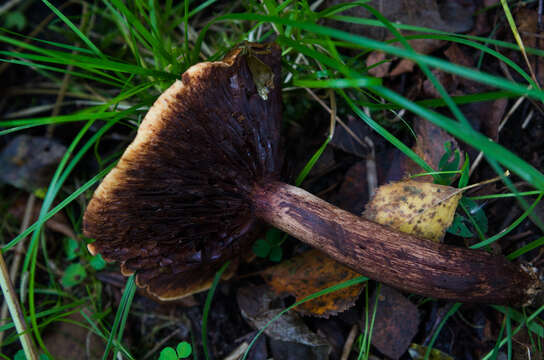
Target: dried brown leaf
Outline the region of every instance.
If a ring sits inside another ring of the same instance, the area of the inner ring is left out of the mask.
[[[16,187],[22,189],[32,192],[39,188],[45,187],[49,184],[58,163],[66,151],[66,147],[55,140],[50,139],[43,137],[37,137],[26,135],[19,135],[9,142],[0,153],[0,183],[4,182]]]
[[[267,283],[278,293],[282,294],[286,293],[295,296],[297,301],[316,292],[350,279],[356,278],[361,275],[330,258],[320,251],[313,249],[265,270],[263,275]],[[309,315],[325,317],[344,311],[353,305],[363,288],[365,284],[358,284],[320,297],[302,304],[295,308],[299,312]]]
[[[405,353],[418,330],[419,322],[419,313],[417,307],[397,291],[386,286],[382,286],[378,294],[374,294],[370,301],[371,305],[376,303],[376,295],[378,298],[375,319],[372,335],[372,344],[382,353],[393,359],[398,359]],[[375,312],[371,308],[370,313]]]
[[[321,359],[325,359],[330,350],[330,346],[324,338],[310,330],[307,326],[297,314],[293,312],[289,312],[271,322],[282,310],[282,306],[277,308],[272,305],[278,302],[273,291],[265,285],[259,286],[250,286],[239,289],[237,293],[237,299],[243,318],[256,329],[261,329],[266,327],[263,332],[273,340],[283,342],[283,346],[294,347],[298,351],[310,354],[310,358]]]

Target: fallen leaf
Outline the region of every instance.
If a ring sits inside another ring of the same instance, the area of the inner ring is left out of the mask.
[[[272,288],[276,292],[280,294],[289,294],[295,296],[297,301],[316,292],[337,284],[360,276],[361,275],[330,258],[318,250],[312,249],[298,256],[292,258],[277,265],[264,270],[262,274],[265,280]],[[323,317],[327,317],[344,311],[354,304],[364,287],[364,283],[345,288],[325,295],[297,306],[295,310],[303,314]]]
[[[350,154],[363,158],[367,157],[371,151],[371,149],[367,142],[365,142],[365,137],[372,137],[373,141],[375,138],[372,134],[372,129],[361,120],[348,115],[346,125],[347,129],[342,126],[338,123],[335,128],[334,136],[330,144],[332,146]],[[377,143],[380,140],[376,140]]]
[[[349,211],[355,214],[359,214],[364,210],[364,206],[368,201],[369,196],[368,194],[367,171],[366,161],[362,160],[357,162],[349,168],[345,175],[344,179],[338,191],[335,195],[331,202],[335,205],[347,211]]]
[[[391,70],[390,75],[392,77],[407,73],[412,72],[416,64],[412,61],[407,59],[401,59],[397,65]]]
[[[460,78],[453,75],[445,72],[438,69],[432,69],[432,73],[448,94],[452,95],[463,95],[463,93],[457,90],[459,83]],[[424,79],[422,87],[422,95],[431,98],[441,98],[441,95],[438,91],[434,85],[429,79]]]
[[[479,103],[475,103],[471,105],[477,106],[481,113],[479,117],[482,121],[482,129],[486,135],[496,142],[500,141],[499,140],[499,127],[506,109],[508,103],[508,99],[502,98],[491,102]],[[484,115],[484,110],[482,109],[487,109]]]
[[[334,151],[331,147],[327,147],[323,152],[308,174],[308,178],[313,178],[322,176],[328,173],[337,166],[337,163],[334,156]]]
[[[271,308],[271,302],[278,296],[273,293],[269,287],[265,285],[255,286],[251,285],[238,289],[237,294],[237,299],[238,305],[244,318],[252,319],[258,316],[258,314]]]
[[[266,336],[260,336],[257,340],[253,345],[249,354],[246,359],[249,360],[266,360],[270,358],[269,354],[268,345],[267,347],[268,340]],[[248,334],[244,337],[247,339],[244,343],[248,346],[250,340],[257,334],[257,330],[253,332]],[[240,356],[236,357],[227,357],[223,360],[240,360],[243,358]]]
[[[516,9],[514,16],[515,16],[515,21],[518,26],[518,31],[521,37],[521,39],[525,47],[540,48],[541,46],[540,32],[538,29],[538,20],[539,16],[536,9],[532,9],[527,7],[521,7],[520,9]],[[533,56],[529,56],[529,62],[530,62],[534,72],[538,78],[539,83],[542,83],[544,79],[544,61],[539,57]],[[515,58],[520,58],[516,63],[521,65],[525,69],[527,69],[526,63],[519,52]]]
[[[418,330],[419,322],[419,313],[417,307],[400,293],[392,288],[382,285],[379,292],[374,294],[369,302],[372,306],[368,313],[372,314],[377,295],[377,303],[375,319],[371,341],[374,346],[382,353],[393,359],[398,359],[405,353],[411,342]]]
[[[449,134],[437,126],[426,120],[418,118],[414,124],[414,129],[416,133],[416,143],[413,147],[414,152],[420,156],[420,157],[435,170],[440,170],[440,161],[446,152],[444,145],[450,142],[452,154],[459,149],[460,159],[464,158],[463,154],[460,150],[457,141]],[[421,167],[411,160],[407,158],[403,165],[405,174],[409,175],[413,175],[418,173],[425,172]],[[414,178],[414,180],[422,182],[433,182],[431,175],[427,175]],[[462,161],[460,161],[458,166],[462,166]]]
[[[340,359],[343,353],[346,342],[350,341],[348,338],[351,332],[347,332],[347,327],[351,324],[351,331],[352,329],[354,338],[359,329],[358,321],[360,318],[360,311],[354,306],[350,311],[353,315],[353,317],[348,316],[347,311],[338,316],[333,319],[317,318],[311,318],[311,327],[314,328],[318,335],[323,336],[331,347],[331,351],[329,354],[329,359]]]
[[[328,360],[329,356],[327,351],[325,347],[318,348],[314,348],[306,346],[305,345],[293,342],[287,342],[271,339],[269,343],[270,349],[272,354],[271,359],[298,360],[304,359],[313,360]]]
[[[389,73],[389,69],[391,65],[391,60],[387,60],[387,56],[384,52],[380,51],[375,51],[370,53],[366,60],[366,65],[368,68],[368,73],[373,76],[379,78],[387,77]]]
[[[463,47],[456,44],[451,44],[444,52],[445,57],[452,63],[470,68],[474,68],[476,64],[477,58],[476,59],[466,53],[466,47]],[[471,94],[481,92],[484,87],[479,82],[455,75],[452,76],[458,88],[456,89],[448,89],[448,92],[453,95]]]
[[[452,222],[459,201],[462,195],[461,191],[457,188],[429,183],[408,180],[388,184],[380,186],[363,214],[365,218],[410,234],[437,242],[441,242],[446,230]]]
[[[456,64],[461,65],[467,67],[474,67],[474,60],[466,54],[460,46],[454,43],[444,50],[444,54],[446,55],[447,59]]]
[[[472,1],[466,1],[462,3],[454,1],[418,0],[372,0],[366,3],[378,11],[391,22],[424,27],[455,33],[470,31],[474,24],[473,17],[475,7]],[[383,41],[395,38],[386,28],[374,26],[365,26],[358,24],[342,22],[335,22],[333,25],[348,32]],[[387,75],[390,63],[379,65],[369,71],[374,76],[384,77],[388,75],[393,76],[412,71],[414,64],[411,60],[402,59]],[[429,54],[443,46],[446,42],[436,39],[414,39],[408,41],[417,53]],[[352,7],[341,14],[360,18],[372,18],[371,13],[363,7]],[[367,66],[373,65],[384,59],[384,55],[371,55],[367,59]],[[342,4],[342,1],[331,1],[330,5]],[[403,35],[409,36],[412,32],[402,31]],[[393,43],[401,48],[401,44]]]
[[[87,358],[81,354],[87,354],[89,359],[100,359],[105,349],[105,344],[101,338],[92,331],[84,326],[77,324],[85,324],[87,323],[83,316],[78,312],[76,312],[47,326],[46,330],[43,334],[44,338],[44,342],[54,359],[78,359]]]
[[[312,359],[326,359],[330,349],[329,345],[325,339],[310,330],[298,315],[294,312],[287,312],[269,324],[270,320],[274,319],[283,309],[284,306],[277,308],[272,305],[278,303],[276,296],[271,289],[266,286],[250,286],[239,289],[237,293],[237,301],[243,317],[249,323],[256,329],[261,329],[268,325],[263,332],[272,339],[284,343],[279,345],[288,349],[301,351],[310,355]],[[276,357],[286,359],[289,357]]]
[[[452,187],[425,182],[406,180],[380,186],[363,214],[365,218],[432,241],[440,242],[453,220],[458,203],[462,195],[462,191]],[[420,320],[417,307],[396,290],[383,286],[379,294],[374,296],[370,303],[375,305],[377,296],[377,305],[372,343],[375,347],[390,358],[397,359],[403,355],[417,332]],[[418,133],[426,133],[428,139],[418,137],[418,143],[415,150],[429,155],[432,165],[437,167],[444,155],[434,158],[431,150],[438,145],[433,144],[432,132],[441,129],[435,128],[427,128],[423,127]],[[410,348],[410,355],[415,359],[420,359],[418,349]],[[436,360],[448,359],[437,357]]]
[[[16,137],[7,144],[0,154],[0,181],[7,183],[18,188],[32,192],[40,188],[48,186],[56,167],[66,150],[66,147],[54,140],[42,137],[35,137],[27,135],[21,135]]]
[[[472,103],[460,105],[461,110],[474,128],[482,131],[493,140],[498,141],[498,129],[508,102],[507,98],[502,98],[491,101]],[[491,88],[476,81],[468,79],[464,77],[448,74],[440,70],[435,69],[433,72],[440,82],[445,88],[448,94],[458,96],[470,94],[476,94],[491,91]],[[459,46],[458,44],[452,44],[443,52],[447,59],[452,63],[467,67],[474,68],[476,63],[476,59],[466,53],[466,47]],[[437,98],[441,97],[428,78],[423,85],[424,93],[430,97]]]
[[[408,25],[413,25],[451,32],[455,32],[460,33],[469,31],[473,25],[473,20],[472,15],[475,9],[474,4],[470,1],[460,4],[456,1],[418,0],[372,0],[367,2],[367,5],[373,7],[392,23],[400,23]],[[378,40],[385,40],[391,36],[387,29],[375,26],[366,26],[350,23],[340,23],[336,26],[357,34],[363,34],[368,37]],[[346,10],[341,14],[363,18],[372,18],[370,12],[363,7],[358,6]],[[342,0],[329,1],[329,5],[333,5],[343,3]]]
[[[298,315],[295,312],[284,314],[271,323],[264,331],[267,335],[276,340],[287,342],[293,342],[313,347],[323,347],[328,348],[327,341],[311,331]],[[284,309],[270,309],[260,313],[254,318],[250,319],[253,326],[257,329],[261,329],[266,326],[269,322],[279,314]]]

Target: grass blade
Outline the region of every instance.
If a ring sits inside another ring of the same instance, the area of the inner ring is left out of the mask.
[[[110,351],[113,345],[114,339],[120,334],[122,338],[122,332],[124,329],[120,327],[120,323],[124,325],[136,290],[134,275],[131,275],[127,280],[125,287],[114,321],[102,359],[107,360]]]
[[[73,32],[96,54],[100,56],[103,56],[102,52],[92,43],[93,42],[79,30],[75,24],[69,20],[66,16],[47,0],[42,0],[42,2],[54,12]]]
[[[208,349],[207,332],[207,322],[213,298],[215,291],[223,273],[231,263],[228,260],[216,273],[213,281],[209,291],[207,295],[203,310],[202,325],[202,340],[203,350],[206,360],[211,360]]]

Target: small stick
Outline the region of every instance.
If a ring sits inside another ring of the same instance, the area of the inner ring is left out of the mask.
[[[242,356],[246,351],[248,347],[248,343],[246,342],[244,342],[241,344],[226,357],[222,360],[237,360],[241,358]]]
[[[180,334],[180,330],[178,329],[177,329],[156,344],[151,350],[146,353],[142,359],[144,360],[149,358],[168,342],[169,340],[175,336]]]
[[[27,329],[24,316],[17,298],[16,292],[10,279],[8,271],[2,252],[0,250],[0,283],[2,291],[16,329],[26,357],[26,359],[33,360],[38,360],[37,352]]]
[[[340,360],[348,360],[348,358],[352,350],[352,347],[356,337],[358,331],[358,327],[357,325],[353,325],[350,331],[343,348],[342,354]]]
[[[22,260],[22,255],[24,251],[24,243],[25,239],[21,239],[21,241],[17,245],[15,251],[13,260],[11,264],[9,273],[10,275],[10,280],[13,282],[16,282],[18,270]],[[19,233],[23,232],[29,225],[36,198],[34,194],[30,194],[28,198],[22,223],[21,224]],[[2,320],[7,318],[8,310],[8,306],[7,301],[4,301],[1,308],[0,317]],[[2,346],[2,341],[4,337],[4,333],[3,330],[0,334],[0,349]]]

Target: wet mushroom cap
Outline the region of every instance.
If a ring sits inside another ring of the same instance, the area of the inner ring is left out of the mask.
[[[136,136],[115,167],[104,179],[93,195],[84,216],[84,234],[97,240],[88,246],[92,254],[100,253],[107,261],[120,261],[123,274],[128,275],[136,273],[136,283],[158,299],[171,300],[186,296],[199,290],[209,282],[219,267],[228,259],[235,259],[248,248],[255,236],[257,224],[249,197],[255,183],[262,179],[277,179],[280,167],[279,130],[281,115],[280,49],[274,44],[247,44],[230,52],[221,61],[200,63],[190,68],[158,98],[141,123]],[[261,79],[270,79],[264,86]]]

